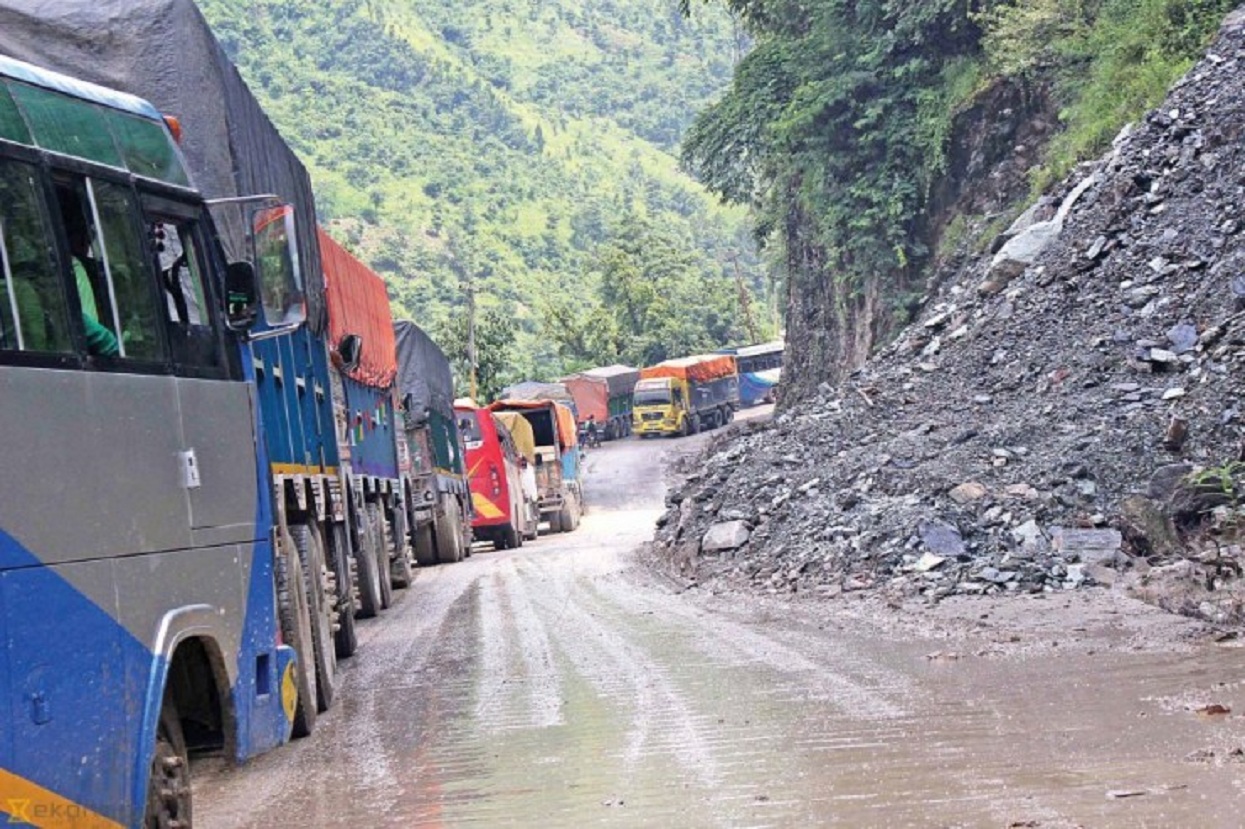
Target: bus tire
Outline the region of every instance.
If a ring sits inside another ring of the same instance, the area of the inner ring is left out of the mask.
[[[287,531],[280,534],[280,544],[275,556],[275,577],[279,618],[283,641],[295,650],[297,659],[294,671],[297,696],[293,728],[293,737],[309,736],[314,729],[318,711],[315,664],[309,601],[298,552]]]
[[[416,561],[419,566],[423,567],[435,565],[437,560],[436,546],[432,521],[416,526],[414,542]]]
[[[327,711],[332,705],[338,680],[336,650],[333,633],[336,600],[335,591],[329,590],[326,564],[318,524],[292,524],[290,531],[300,558],[312,622],[311,635],[316,675],[316,704],[319,712]]]
[[[522,536],[512,523],[504,529],[506,547],[509,549],[516,549],[522,546]]]
[[[353,560],[346,545],[346,532],[343,525],[335,523],[330,526],[329,537],[331,544],[332,560],[337,563],[338,585],[338,629],[335,634],[335,647],[337,658],[342,659],[350,657],[357,651],[358,645],[355,617],[358,605],[358,582]]]
[[[364,516],[360,516],[358,534],[360,542],[355,548],[355,554],[360,600],[359,618],[373,618],[378,616],[383,606],[381,588],[381,571],[377,568],[374,547],[375,541],[368,522]]]
[[[388,525],[381,507],[376,501],[366,503],[367,517],[374,544],[373,549],[380,585],[381,608],[386,609],[392,605],[393,596],[390,569],[390,535]]]
[[[142,825],[146,829],[163,829],[170,826],[193,826],[192,797],[189,768],[189,758],[179,714],[171,693],[166,690],[161,710],[147,788],[145,814]]]

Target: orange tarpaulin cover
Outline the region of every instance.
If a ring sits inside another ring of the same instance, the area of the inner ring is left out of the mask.
[[[728,355],[701,355],[669,360],[641,370],[641,379],[672,377],[700,383],[730,376],[737,373],[735,357]]]
[[[369,269],[329,236],[322,228],[317,228],[328,303],[330,344],[334,349],[348,333],[362,337],[361,359],[357,368],[348,373],[352,379],[376,388],[386,388],[392,384],[397,371],[395,334],[386,286],[381,277]]]
[[[534,401],[512,400],[507,399],[494,402],[488,408],[493,411],[543,409],[551,406],[555,409],[557,421],[559,442],[564,449],[577,445],[578,433],[577,426],[574,415],[570,408],[553,401]]]

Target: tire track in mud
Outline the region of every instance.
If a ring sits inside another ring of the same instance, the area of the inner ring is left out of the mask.
[[[562,685],[543,620],[535,611],[524,589],[519,588],[525,564],[515,557],[498,564],[491,578],[482,581],[479,644],[481,663],[475,717],[485,732],[527,728],[547,728],[562,724]]]

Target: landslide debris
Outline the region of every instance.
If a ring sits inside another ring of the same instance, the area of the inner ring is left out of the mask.
[[[1118,138],[1112,154],[1073,173],[1062,189],[1023,215],[984,258],[927,297],[922,315],[897,340],[839,387],[822,386],[818,400],[783,412],[765,426],[742,425],[715,439],[668,501],[655,546],[663,562],[702,586],[832,594],[869,589],[936,600],[952,595],[1055,591],[1115,583],[1170,610],[1232,624],[1245,618],[1238,522],[1245,521],[1242,411],[1245,407],[1245,85],[1245,9],[1229,18],[1208,55],[1174,88],[1165,104]]]

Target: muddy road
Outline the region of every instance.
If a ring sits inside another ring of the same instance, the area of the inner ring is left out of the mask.
[[[588,459],[588,512],[580,530],[503,553],[480,551],[462,564],[426,569],[384,618],[362,625],[359,655],[346,663],[337,705],[319,721],[315,734],[236,769],[209,759],[195,763],[196,825],[205,827],[518,825],[719,826],[1240,826],[1245,807],[1244,651],[1190,623],[1102,594],[939,607],[888,608],[846,598],[830,606],[736,596],[705,596],[650,574],[635,556],[662,510],[664,456],[689,451],[702,437],[666,442],[623,441],[593,452]]]

